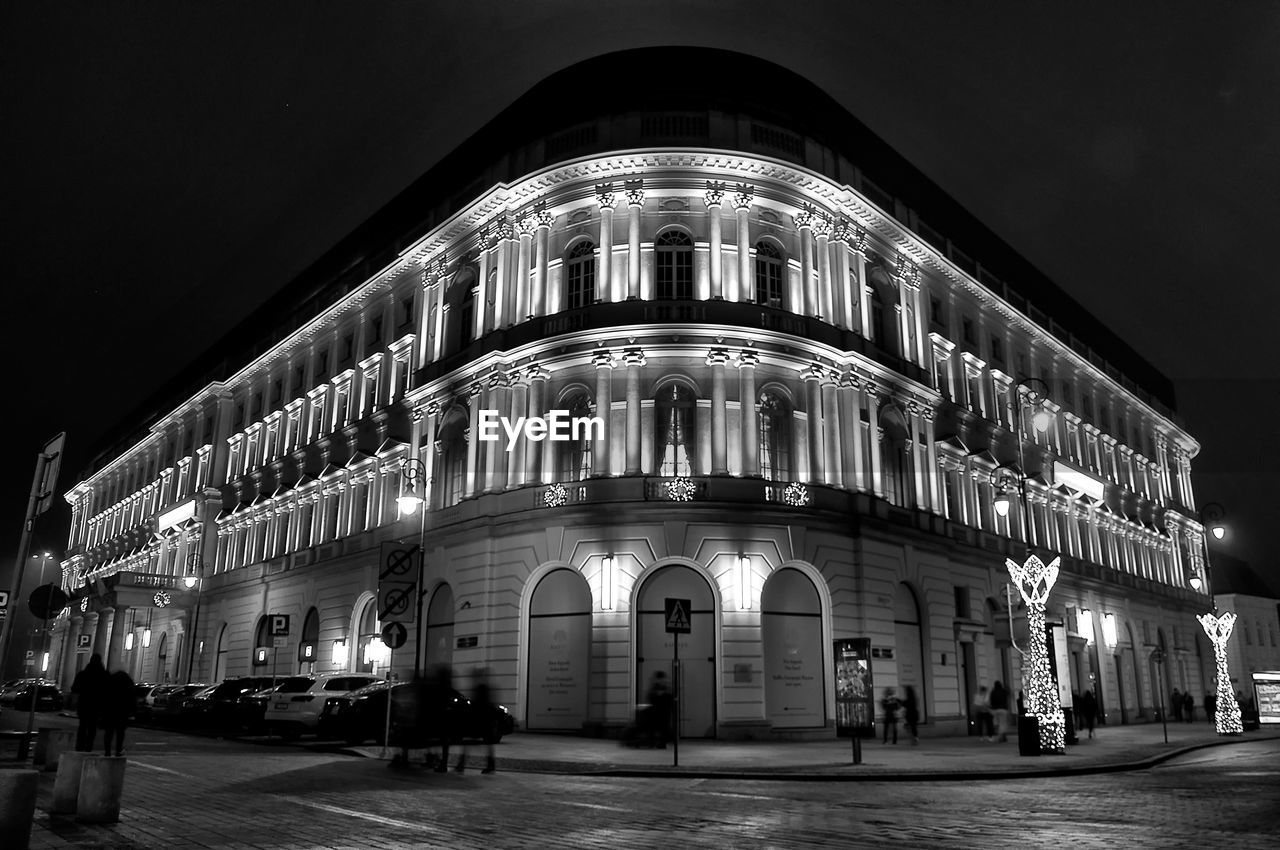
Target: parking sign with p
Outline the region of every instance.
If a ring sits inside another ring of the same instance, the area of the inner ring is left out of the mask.
[[[271,636],[289,636],[289,615],[281,614],[272,614],[270,617],[270,632]]]

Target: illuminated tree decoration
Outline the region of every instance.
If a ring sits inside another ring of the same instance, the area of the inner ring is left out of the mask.
[[[1236,620],[1235,612],[1226,612],[1216,617],[1212,614],[1202,614],[1197,617],[1214,647],[1217,673],[1216,682],[1216,706],[1215,721],[1216,731],[1221,735],[1240,735],[1243,731],[1240,709],[1233,692],[1225,650]]]
[[[670,500],[677,501],[692,501],[695,490],[695,485],[690,479],[684,478],[675,478],[667,483],[668,496]]]
[[[562,506],[567,503],[568,494],[566,489],[563,484],[557,482],[551,485],[545,492],[543,496],[544,502],[546,506],[552,508]]]
[[[792,482],[785,490],[783,494],[783,499],[786,504],[793,507],[802,507],[809,503],[809,494],[806,487],[801,482]]]
[[[1038,720],[1040,749],[1042,753],[1054,753],[1061,754],[1065,752],[1065,720],[1062,710],[1058,687],[1050,668],[1046,640],[1045,611],[1046,602],[1059,573],[1060,558],[1055,558],[1046,566],[1035,554],[1029,554],[1025,563],[1021,565],[1010,559],[1006,559],[1007,569],[1028,608],[1029,638],[1023,677],[1025,695],[1024,702],[1027,713]]]

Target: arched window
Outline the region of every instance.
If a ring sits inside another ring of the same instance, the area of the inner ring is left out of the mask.
[[[688,235],[678,230],[667,230],[660,234],[655,241],[656,261],[656,298],[661,299],[692,299],[694,295],[693,284],[693,243]]]
[[[591,476],[593,467],[593,435],[590,428],[582,428],[579,434],[570,433],[574,439],[557,443],[559,447],[558,456],[558,481],[578,481],[585,480]],[[593,407],[590,399],[586,392],[578,391],[565,400],[560,407],[568,410],[571,420],[594,416]]]
[[[475,328],[476,292],[471,283],[468,282],[462,294],[458,311],[459,315],[459,331],[460,347],[464,347],[475,340]]]
[[[759,430],[759,467],[761,476],[767,480],[776,481],[786,480],[790,474],[791,409],[786,400],[778,394],[766,391],[760,395],[758,420]]]
[[[696,398],[690,388],[678,383],[670,383],[660,389],[655,400],[655,455],[658,460],[658,474],[667,477],[683,477],[696,475]]]
[[[595,274],[595,247],[591,242],[583,240],[578,242],[571,248],[565,262],[566,304],[567,310],[587,306],[593,303],[596,297]]]
[[[270,647],[272,643],[269,630],[269,617],[261,616],[255,630],[255,638],[252,650],[252,666],[256,667],[268,665],[271,659]]]
[[[298,652],[298,660],[301,666],[299,671],[304,671],[315,668],[305,666],[312,665],[318,660],[319,648],[319,616],[317,608],[311,607],[307,614],[302,627],[301,636]]]
[[[377,605],[373,602],[367,603],[359,619],[358,638],[358,654],[356,667],[358,672],[373,673],[376,665],[385,662],[386,647],[382,642],[378,627],[377,612]]]
[[[883,349],[887,349],[887,343],[885,323],[885,304],[880,294],[878,287],[872,286],[870,293],[871,323],[870,327],[872,340]]]
[[[905,418],[896,407],[887,406],[881,410],[880,425],[883,431],[883,438],[880,442],[880,449],[882,453],[883,487],[886,500],[901,507],[909,507],[911,500],[911,477],[907,454],[907,442],[909,438]]]
[[[439,441],[438,473],[439,507],[444,508],[457,504],[463,497],[466,491],[467,455],[467,447],[465,434],[466,424],[466,417],[456,410],[446,420],[440,432]]]
[[[769,241],[760,241],[756,247],[755,276],[755,299],[760,304],[776,308],[784,308],[784,278],[783,274],[784,264],[782,253],[775,244]]]

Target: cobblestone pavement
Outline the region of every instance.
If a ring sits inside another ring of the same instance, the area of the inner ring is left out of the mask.
[[[88,848],[260,850],[435,848],[725,848],[902,847],[1203,848],[1218,844],[1241,850],[1276,846],[1280,820],[1280,740],[1259,740],[1200,750],[1148,770],[1103,775],[952,782],[811,782],[682,778],[626,778],[501,772],[490,775],[388,770],[384,761],[286,748],[222,752],[201,742],[134,754],[129,765],[120,824],[93,828],[43,814],[52,780],[42,779],[41,807],[33,837],[33,848]]]

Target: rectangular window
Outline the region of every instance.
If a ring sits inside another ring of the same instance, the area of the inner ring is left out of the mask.
[[[1093,404],[1091,396],[1087,393],[1082,395],[1081,404],[1081,412],[1084,419],[1092,423],[1093,421]]]
[[[367,338],[365,355],[380,350],[382,345],[383,329],[383,318],[380,316],[373,319],[371,325],[371,335]]]
[[[345,364],[352,359],[354,346],[354,333],[348,333],[342,338],[341,347],[341,353],[340,362]]]
[[[955,612],[955,617],[963,619],[969,619],[971,615],[970,600],[970,591],[968,587],[960,586],[954,586]]]
[[[990,340],[991,346],[991,356],[993,361],[1002,365],[1004,364],[1004,352],[1003,341],[997,336],[992,335]]]
[[[931,321],[934,325],[945,326],[945,316],[941,299],[930,295],[930,317]]]
[[[236,406],[233,424],[233,431],[238,432],[243,429],[245,409],[243,403]]]
[[[962,319],[962,336],[965,343],[971,344],[976,344],[976,338],[975,327],[972,319],[966,317]]]
[[[322,381],[328,378],[329,374],[329,348],[325,347],[320,350],[317,356],[316,375],[317,381]]]
[[[400,327],[404,327],[411,324],[413,320],[415,303],[415,296],[412,292],[400,301]]]
[[[282,379],[277,379],[273,381],[271,395],[271,401],[270,403],[272,408],[278,407],[281,401],[283,390],[283,383]]]
[[[295,397],[301,394],[304,389],[305,371],[303,365],[297,365],[294,370],[291,392]]]

